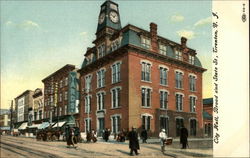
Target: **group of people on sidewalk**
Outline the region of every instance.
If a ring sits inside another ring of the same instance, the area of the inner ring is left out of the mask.
[[[138,151],[140,148],[139,144],[138,135],[135,128],[133,126],[132,129],[128,134],[129,141],[130,155],[132,156],[134,152],[137,156],[139,154]],[[181,128],[180,135],[180,142],[182,145],[182,149],[186,149],[188,144],[187,137],[188,139],[188,131],[184,126]],[[165,152],[165,146],[167,143],[167,139],[168,137],[166,132],[163,128],[159,134],[161,149],[162,152]],[[146,143],[147,137],[147,132],[144,128],[141,133],[142,142],[145,143]]]
[[[138,150],[140,150],[139,140],[138,138],[138,134],[135,127],[132,127],[132,130],[128,132],[127,137],[129,141],[130,155],[133,156],[133,154],[139,155]],[[68,125],[65,130],[65,132],[67,143],[67,147],[70,147],[71,145],[76,148],[77,141],[76,136],[77,131],[73,128],[70,128]],[[188,130],[184,127],[182,127],[180,131],[180,142],[182,145],[182,149],[186,149],[188,144],[187,137],[188,139]],[[166,132],[163,128],[159,134],[161,149],[162,152],[165,152],[165,146],[167,143],[167,139],[168,137]],[[92,138],[94,143],[97,141],[97,136],[95,131],[93,131],[87,133],[87,142],[91,141]],[[147,143],[148,134],[145,128],[144,127],[140,135],[142,140],[142,143]],[[109,139],[110,134],[110,130],[106,128],[103,132],[103,139],[107,142]]]

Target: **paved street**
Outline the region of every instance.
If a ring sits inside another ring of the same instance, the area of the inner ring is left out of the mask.
[[[120,143],[112,141],[113,142],[107,142],[99,141],[96,143],[81,143],[77,144],[77,148],[66,148],[66,142],[58,141],[51,142],[37,141],[33,138],[20,137],[6,136],[1,136],[1,158],[4,157],[12,158],[21,157],[19,158],[26,157],[38,158],[43,157],[49,158],[70,157],[130,157],[129,155],[128,140],[124,143]],[[160,152],[160,144],[140,144],[141,148],[139,152],[139,156],[133,156],[136,157],[167,157],[171,158],[176,157],[174,158],[193,157],[212,157],[212,149],[186,149],[184,150],[175,148],[172,146],[168,146],[165,155]]]

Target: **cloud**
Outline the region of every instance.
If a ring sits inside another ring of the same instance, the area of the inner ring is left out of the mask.
[[[85,32],[82,32],[78,34],[81,36],[85,36],[89,33]]]
[[[180,30],[176,32],[178,33],[177,34],[181,37],[186,37],[187,39],[191,39],[195,38],[195,33],[193,31],[189,30]]]
[[[182,22],[184,20],[184,16],[180,15],[174,15],[171,17],[171,21],[174,22]]]
[[[197,27],[211,24],[212,22],[212,17],[211,16],[206,18],[205,18],[198,21],[193,25],[196,27]]]
[[[25,30],[36,29],[40,28],[40,26],[36,23],[30,20],[27,20],[23,21],[20,25],[19,23],[19,27],[25,29]]]
[[[15,24],[11,21],[8,21],[4,24],[8,26],[14,25]]]

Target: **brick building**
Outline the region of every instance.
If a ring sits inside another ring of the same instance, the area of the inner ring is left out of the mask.
[[[44,105],[43,120],[46,121],[53,123],[56,122],[65,122],[75,124],[75,119],[79,117],[78,114],[78,106],[79,102],[78,89],[79,89],[78,82],[79,74],[78,76],[77,69],[74,65],[70,65],[68,64],[66,65],[50,75],[41,81],[44,83]]]
[[[203,99],[203,118],[204,132],[204,136],[207,137],[212,137],[213,133],[213,98],[205,98],[207,99]]]
[[[188,128],[191,136],[202,136],[203,132],[202,109],[202,73],[207,70],[202,67],[194,49],[188,47],[186,38],[182,37],[180,44],[160,36],[157,33],[157,25],[153,23],[150,24],[150,32],[129,24],[124,27],[121,26],[118,4],[111,1],[106,1],[101,6],[96,34],[96,38],[93,42],[95,46],[87,49],[83,63],[81,68],[78,72],[80,73],[80,88],[81,92],[80,105],[80,130],[85,132],[89,129],[96,129],[100,135],[103,128],[110,128],[113,134],[117,133],[123,129],[129,130],[133,125],[139,129],[145,128],[154,136],[158,135],[161,128],[165,128],[168,132],[168,135],[174,137],[179,136],[179,129],[184,125]]]
[[[30,90],[27,90],[15,98],[15,109],[16,113],[15,115],[16,119],[14,124],[14,128],[15,128],[21,127],[21,131],[22,130],[26,129],[28,121],[31,121],[32,119],[30,113],[32,111],[33,105],[33,97],[34,91]]]

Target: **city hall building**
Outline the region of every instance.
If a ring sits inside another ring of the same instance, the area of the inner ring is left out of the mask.
[[[130,130],[133,125],[140,131],[143,127],[148,131],[151,136],[158,136],[159,132],[162,128],[166,129],[170,137],[176,137],[180,135],[180,127],[185,126],[188,130],[190,136],[202,136],[203,130],[202,111],[202,73],[207,70],[203,68],[195,50],[187,46],[187,39],[182,37],[179,44],[157,34],[157,26],[154,22],[149,25],[149,31],[140,28],[129,24],[124,27],[121,26],[118,4],[111,1],[106,1],[101,6],[97,27],[96,38],[93,42],[95,46],[87,49],[81,69],[79,70],[80,76],[80,127],[81,131],[85,132],[92,129],[97,130],[99,135],[104,128],[109,128],[113,134],[117,133],[123,129]]]

